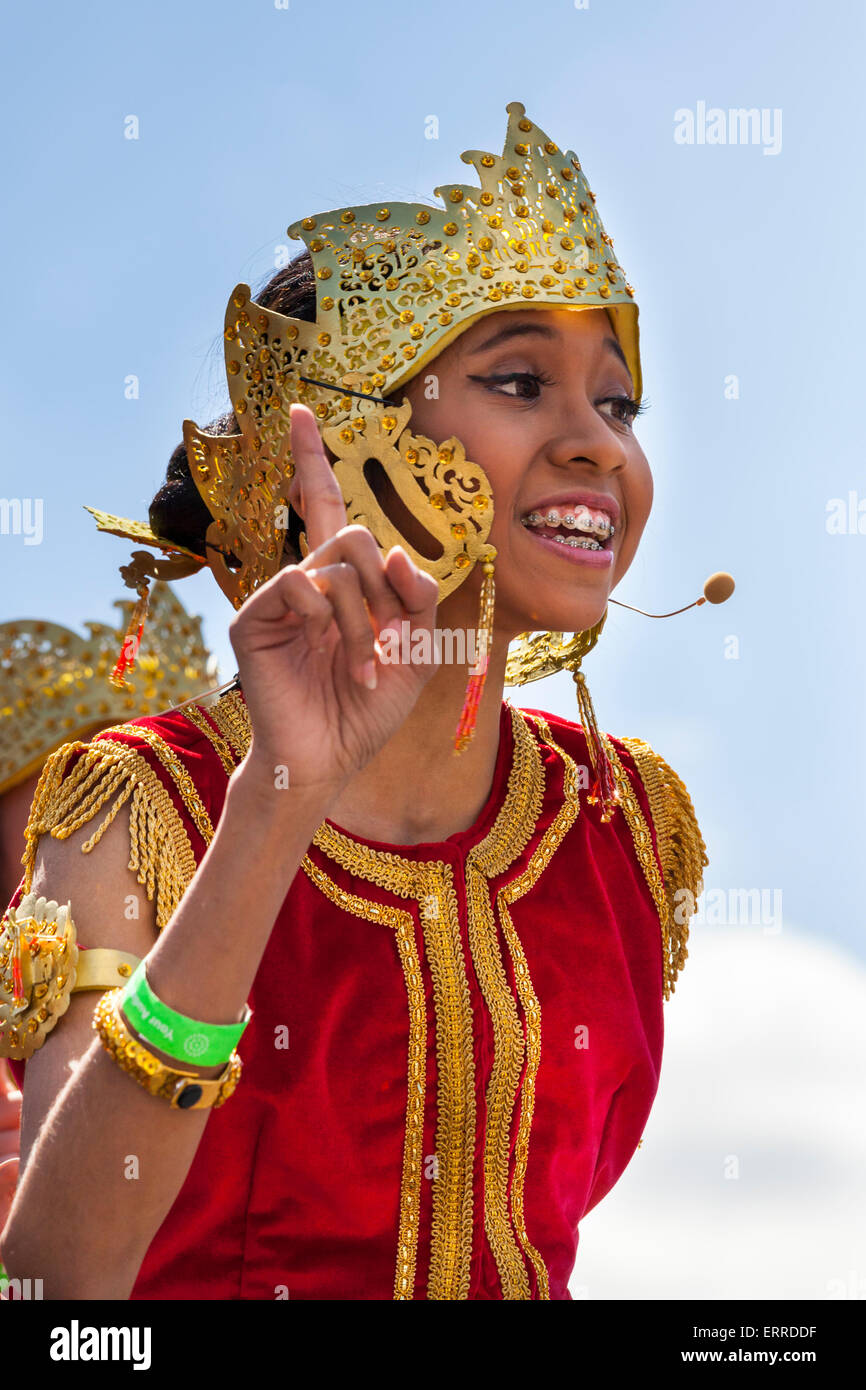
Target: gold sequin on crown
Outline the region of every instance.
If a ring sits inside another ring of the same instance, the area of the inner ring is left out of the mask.
[[[454,337],[482,315],[503,308],[595,306],[609,309],[629,364],[637,398],[642,388],[638,348],[637,307],[596,208],[596,201],[576,154],[562,150],[527,117],[522,103],[512,101],[503,155],[471,150],[460,157],[476,169],[480,186],[457,184],[436,188],[445,209],[400,203],[339,209],[293,223],[288,235],[303,238],[312,257],[317,283],[317,323],[301,333],[316,368],[307,374],[340,382],[346,373],[360,372],[385,395],[414,375]],[[332,421],[343,408],[337,398],[326,413]]]
[[[190,616],[167,584],[158,581],[152,586],[149,615],[142,646],[129,679],[130,691],[115,691],[107,681],[134,602],[117,599],[123,617],[119,628],[91,621],[86,623],[87,637],[48,621],[22,620],[0,624],[0,796],[39,770],[50,753],[61,744],[86,735],[92,730],[146,715],[157,714],[208,688],[214,682],[214,663],[202,641],[201,618]]]

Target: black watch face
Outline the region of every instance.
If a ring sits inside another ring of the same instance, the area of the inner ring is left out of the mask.
[[[176,1103],[179,1108],[191,1108],[201,1099],[203,1092],[201,1086],[196,1084],[187,1084],[178,1097]]]

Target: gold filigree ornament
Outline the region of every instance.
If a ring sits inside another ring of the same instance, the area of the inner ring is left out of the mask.
[[[400,406],[382,410],[372,402],[361,402],[353,425],[324,429],[322,438],[335,457],[334,472],[346,502],[348,521],[370,528],[384,551],[401,544],[417,564],[438,581],[441,602],[460,585],[476,562],[488,558],[493,548],[486,544],[493,518],[490,482],[482,467],[467,460],[462,444],[454,437],[440,444],[410,431],[411,404],[406,401]],[[386,514],[375,494],[371,466],[377,463],[388,476],[401,502],[420,522],[440,553],[435,558],[419,552]]]
[[[490,313],[539,307],[606,310],[630,368],[634,398],[642,396],[637,304],[596,209],[596,199],[576,154],[561,147],[526,116],[524,105],[512,101],[502,155],[471,149],[460,157],[476,171],[477,184],[447,184],[434,190],[442,206],[394,203],[338,208],[293,222],[288,235],[304,240],[313,265],[317,297],[315,322],[293,318],[254,302],[249,285],[238,284],[229,297],[223,336],[229,395],[240,433],[212,436],[185,420],[184,437],[192,478],[213,518],[206,537],[206,562],[236,609],[282,566],[290,506],[287,493],[294,470],[290,448],[290,405],[297,402],[310,406],[335,456],[348,512],[368,526],[380,544],[401,544],[440,584],[440,593],[451,592],[481,563],[480,633],[492,635],[494,554],[483,545],[493,520],[495,499],[480,467],[468,463],[458,440],[439,445],[407,435],[409,406],[393,397],[463,331]],[[443,548],[435,558],[420,555],[375,502],[363,450],[372,448],[396,492]],[[469,742],[490,643],[481,643],[484,656],[469,685],[456,746]],[[114,532],[169,551],[173,546],[138,524],[112,518]],[[456,488],[432,485],[453,465]],[[464,475],[478,489],[470,499],[460,485]]]
[[[31,892],[23,897],[17,908],[9,908],[0,922],[0,1056],[22,1061],[31,1057],[66,1012],[73,992],[89,989],[105,989],[123,983],[139,962],[133,954],[105,949],[79,953],[75,926],[71,914],[71,904],[61,905]]]

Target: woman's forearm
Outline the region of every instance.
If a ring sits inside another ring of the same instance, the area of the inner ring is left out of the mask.
[[[158,997],[174,1010],[207,1022],[222,1023],[240,1019],[277,915],[314,834],[326,814],[331,797],[323,793],[301,792],[275,785],[278,780],[271,771],[261,773],[247,761],[239,767],[229,783],[225,810],[212,842],[191,885],[147,959],[148,980]]]
[[[182,1112],[153,1097],[122,1071],[95,1038],[57,1097],[32,1147],[3,1238],[4,1259],[11,1277],[42,1277],[46,1298],[128,1298],[148,1248],[183,1185],[208,1118],[209,1110]],[[279,789],[245,762],[230,780],[224,810],[211,844],[174,915],[147,956],[148,979],[156,994],[175,1010],[208,1022],[225,1023],[240,1019],[277,914],[316,829],[327,812],[327,794]],[[88,1028],[96,996],[77,996],[60,1027]],[[219,1068],[200,1072],[213,1077]]]

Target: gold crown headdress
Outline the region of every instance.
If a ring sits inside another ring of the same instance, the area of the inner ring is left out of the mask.
[[[557,145],[512,101],[503,152],[466,151],[461,158],[476,169],[478,184],[448,184],[434,190],[443,207],[393,203],[339,208],[292,223],[289,234],[306,242],[316,278],[316,321],[295,319],[255,303],[245,283],[231,293],[225,318],[224,347],[230,397],[240,433],[214,437],[185,420],[184,437],[192,477],[213,518],[206,537],[207,558],[194,557],[137,523],[95,512],[100,527],[209,566],[235,608],[280,568],[289,511],[288,492],[292,474],[289,405],[307,403],[320,421],[351,520],[363,522],[383,546],[399,540],[418,565],[437,578],[442,599],[465,580],[477,562],[483,566],[480,631],[482,651],[489,651],[493,611],[493,547],[486,544],[493,518],[492,488],[482,468],[467,461],[458,440],[434,443],[410,432],[411,405],[388,400],[461,333],[485,314],[529,307],[606,308],[629,365],[636,399],[642,391],[636,306],[577,156]],[[377,458],[404,504],[439,543],[442,555],[433,563],[400,534],[375,496],[366,472],[369,458]],[[468,742],[484,677],[484,670],[471,678],[456,745]]]
[[[86,736],[89,732],[139,716],[159,713],[202,691],[215,680],[215,662],[202,642],[201,618],[190,616],[168,585],[157,582],[152,593],[152,615],[146,647],[140,652],[135,677],[120,691],[105,682],[115,660],[119,629],[93,621],[86,622],[89,635],[85,637],[57,624],[37,619],[0,623],[0,796],[39,771],[49,754],[65,742]],[[116,600],[125,624],[132,601]]]

